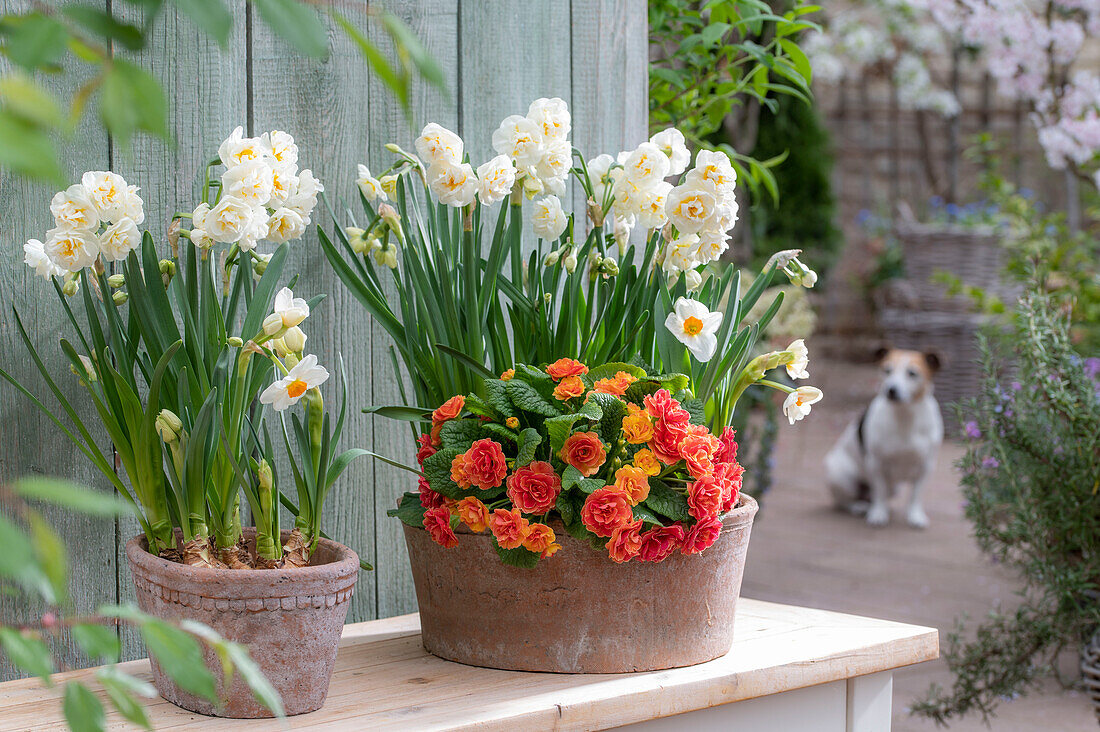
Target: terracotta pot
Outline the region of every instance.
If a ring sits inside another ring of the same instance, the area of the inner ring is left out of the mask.
[[[244,644],[259,667],[280,694],[288,716],[318,710],[325,701],[349,601],[358,576],[359,560],[353,549],[321,538],[307,568],[279,570],[239,570],[194,568],[149,554],[144,534],[129,540],[125,549],[141,610],[164,620],[192,620],[207,624],[227,639]],[[219,690],[225,702],[221,708],[178,688],[154,660],[152,666],[154,684],[163,698],[186,709],[208,715],[241,718],[271,717],[271,713],[257,701],[237,674],[228,690],[222,688],[220,665],[213,651],[206,649],[206,663],[219,681]],[[245,528],[245,539],[254,543],[255,530]]]
[[[458,547],[446,549],[434,543],[425,530],[404,525],[417,596],[424,648],[437,656],[467,664],[501,669],[570,673],[620,673],[663,669],[698,664],[727,654],[732,644],[735,605],[740,591],[749,536],[757,502],[743,495],[737,506],[723,518],[723,530],[715,544],[698,556],[675,554],[660,563],[633,561],[621,565],[562,531],[555,531],[563,548],[532,570],[502,565],[489,534],[460,533]]]

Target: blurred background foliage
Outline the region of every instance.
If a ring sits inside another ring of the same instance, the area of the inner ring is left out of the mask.
[[[66,184],[57,152],[57,141],[72,138],[81,119],[94,112],[118,147],[125,150],[135,134],[148,134],[172,143],[167,111],[170,102],[160,81],[137,63],[137,55],[149,45],[153,27],[168,4],[189,18],[204,34],[226,47],[235,19],[222,0],[127,0],[102,8],[76,3],[35,2],[25,11],[0,16],[0,55],[3,59],[0,81],[0,165],[23,177],[47,180],[60,186]],[[340,13],[335,4],[297,0],[249,0],[249,7],[271,31],[303,56],[322,60],[330,53],[326,17],[353,40],[369,66],[409,114],[409,95],[413,80],[419,76],[443,90],[442,71],[405,22],[384,10],[364,5],[361,11],[392,45],[393,54],[375,44],[368,32]],[[43,77],[71,76],[75,90],[69,98],[59,98],[41,83]],[[141,23],[128,21],[127,7],[141,11]]]

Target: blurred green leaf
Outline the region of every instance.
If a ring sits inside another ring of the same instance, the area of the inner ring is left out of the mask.
[[[147,617],[140,623],[140,630],[149,652],[168,676],[183,689],[199,696],[215,704],[219,703],[214,678],[204,663],[201,645],[193,636],[178,628],[158,619]]]
[[[47,600],[50,604],[60,605],[65,603],[67,596],[68,563],[64,543],[38,512],[27,510],[26,515],[32,544],[39,564],[50,585],[52,597]]]
[[[325,59],[329,53],[327,32],[316,11],[311,5],[294,0],[251,0],[258,9],[261,17],[274,33],[305,55],[317,59]]]
[[[3,53],[14,63],[28,70],[32,70],[55,63],[64,55],[69,34],[61,23],[41,13],[33,12],[23,15],[12,14],[5,16],[0,21],[0,34],[3,38]]]
[[[118,661],[120,656],[120,642],[115,628],[96,623],[82,623],[71,626],[70,632],[74,640],[89,659],[109,663],[114,663]]]
[[[63,702],[63,711],[71,732],[100,732],[106,729],[106,718],[102,704],[93,692],[78,682],[68,682],[65,686]]]
[[[13,484],[12,489],[23,498],[40,501],[55,505],[87,515],[103,517],[129,516],[135,514],[131,504],[112,494],[99,491],[60,479],[48,478],[21,478]]]
[[[40,87],[29,77],[19,74],[0,77],[0,99],[7,111],[41,127],[60,127],[64,119],[62,112],[50,93]]]
[[[259,667],[249,655],[245,646],[237,643],[226,642],[226,647],[229,656],[235,668],[252,692],[257,701],[261,703],[277,717],[285,717],[285,711],[279,694],[260,670]]]
[[[135,693],[142,693],[147,686],[149,691],[154,691],[150,686],[117,671],[117,667],[110,666],[97,670],[96,677],[102,687],[121,716],[127,720],[145,729],[153,729],[143,706],[135,697]]]
[[[45,132],[36,126],[4,109],[0,109],[0,168],[6,168],[17,174],[33,179],[46,180],[59,187],[64,187],[66,182],[57,162],[54,144]]]
[[[427,81],[441,90],[446,94],[446,82],[441,68],[416,35],[399,17],[387,12],[382,12],[381,19],[383,26],[392,39],[399,55],[407,53],[414,66]]]
[[[233,25],[233,16],[226,7],[223,0],[172,0],[173,5],[186,15],[203,31],[215,39],[221,46],[225,46]]]
[[[0,644],[5,654],[14,666],[22,671],[42,679],[47,686],[51,685],[50,676],[54,670],[52,658],[48,647],[39,639],[26,636],[13,628],[0,625]]]
[[[34,548],[24,531],[4,515],[0,513],[0,546],[4,547],[0,554],[0,578],[12,580],[26,591],[48,602],[53,599],[52,585],[36,559]]]
[[[63,7],[62,12],[69,18],[86,29],[100,36],[109,41],[115,42],[132,51],[141,50],[145,45],[145,37],[140,28],[117,19],[111,13],[92,6],[77,4],[71,4]]]
[[[362,34],[356,26],[339,14],[334,14],[336,21],[357,45],[371,68],[384,84],[396,95],[401,106],[407,110],[409,106],[409,90],[408,79],[392,66],[383,53]]]
[[[109,133],[125,148],[136,131],[144,131],[168,140],[170,134],[167,125],[167,104],[161,84],[149,73],[131,63],[115,58],[104,77],[99,102],[100,116]]]

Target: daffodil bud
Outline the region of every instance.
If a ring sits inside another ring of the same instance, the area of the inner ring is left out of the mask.
[[[266,335],[273,336],[283,328],[283,319],[280,313],[272,313],[265,318],[262,325],[263,330]]]
[[[398,175],[383,175],[379,180],[379,182],[384,192],[385,192],[390,196],[395,196],[397,187]]]
[[[346,227],[344,230],[345,234],[350,241],[356,238],[362,238],[366,232],[362,229],[357,227]]]
[[[75,279],[67,279],[62,288],[63,294],[69,297],[75,296],[79,290],[79,282]]]
[[[685,272],[685,281],[688,292],[696,292],[702,285],[702,276],[696,269],[690,269]]]
[[[287,353],[284,359],[284,363],[287,368],[290,369],[294,368],[300,361],[296,353]]]
[[[176,265],[172,260],[166,259],[159,260],[159,270],[161,274],[166,275],[170,277],[175,275],[176,271]]]
[[[179,417],[173,412],[163,408],[155,419],[155,428],[163,441],[170,444],[178,440],[182,432],[183,426]]]
[[[561,254],[560,249],[550,252],[544,259],[544,265],[547,267],[552,267],[557,265],[560,259]]]
[[[602,268],[603,273],[609,276],[617,276],[620,272],[617,262],[608,257],[603,259]]]
[[[274,338],[268,341],[268,345],[275,354],[280,358],[285,358],[290,353],[290,349],[288,349],[283,338]]]
[[[391,246],[386,251],[383,256],[382,264],[391,269],[396,269],[398,265],[397,256],[397,248]]]
[[[227,339],[227,343],[230,347],[239,348],[243,345],[243,339],[239,337],[232,336]]]
[[[123,291],[117,291],[112,294],[112,300],[116,306],[120,306],[127,302],[128,298],[128,294]]]
[[[70,371],[76,376],[83,378],[87,378],[88,381],[93,382],[97,380],[93,362],[87,356],[79,355],[84,374],[80,373],[74,365],[70,365]]]
[[[255,259],[253,262],[253,269],[254,273],[258,276],[262,276],[265,272],[269,261],[262,259]]]
[[[269,491],[272,489],[274,482],[272,469],[267,461],[261,458],[257,465],[256,471],[259,487],[261,491]]]
[[[549,292],[545,292],[543,296],[544,302],[548,305],[552,302],[553,298],[553,294]]]
[[[399,240],[403,239],[403,234],[401,226],[401,217],[393,206],[386,204],[382,204],[378,210],[379,215],[390,231],[391,231],[397,236]]]
[[[301,353],[304,349],[305,344],[307,337],[300,327],[296,326],[289,327],[281,340],[288,351],[296,353]]]
[[[563,264],[565,269],[569,274],[573,274],[577,267],[578,262],[575,252],[570,251],[568,255],[565,258]]]
[[[125,284],[125,276],[122,274],[114,274],[107,278],[108,285],[113,289],[117,289],[123,287]]]
[[[384,148],[388,151],[395,154],[403,155],[403,156],[407,154],[402,148],[395,143],[391,143],[384,144]]]
[[[529,200],[534,198],[539,195],[544,191],[544,185],[540,178],[532,174],[526,174],[522,180],[524,193]]]

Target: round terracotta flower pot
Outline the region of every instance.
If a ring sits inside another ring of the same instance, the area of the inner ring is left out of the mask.
[[[619,673],[665,669],[702,663],[726,654],[732,645],[735,607],[739,595],[751,526],[758,503],[743,494],[735,508],[723,517],[723,530],[715,544],[700,554],[688,556],[676,553],[659,563],[635,561],[617,565],[606,554],[556,529],[562,549],[530,570],[502,564],[488,534],[459,533],[458,547],[447,549],[435,544],[425,530],[404,525],[417,596],[424,648],[433,654],[460,663],[500,669],[568,673]]]
[[[127,542],[126,551],[140,609],[156,617],[170,621],[191,620],[206,624],[227,639],[246,645],[253,660],[280,694],[288,716],[318,710],[325,701],[348,606],[358,575],[359,561],[355,551],[334,541],[320,539],[308,567],[295,569],[245,570],[197,568],[166,560],[148,552],[146,536],[140,535]],[[272,717],[271,712],[257,702],[238,673],[227,690],[221,683],[221,666],[213,651],[207,648],[205,662],[217,680],[224,705],[218,706],[178,688],[155,661],[151,661],[154,684],[163,698],[181,707],[201,714],[239,718]],[[245,539],[254,543],[255,530],[245,528]]]

